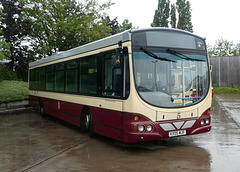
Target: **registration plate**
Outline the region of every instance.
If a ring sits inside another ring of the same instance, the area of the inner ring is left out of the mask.
[[[173,131],[169,132],[169,137],[173,137],[178,136],[186,135],[186,130],[180,130],[176,131]]]

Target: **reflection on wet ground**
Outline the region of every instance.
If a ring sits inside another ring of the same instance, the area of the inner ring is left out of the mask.
[[[41,118],[37,113],[27,112],[28,113],[12,114],[1,114],[0,117],[0,171],[17,171],[24,167],[50,157],[54,155],[59,152],[63,151],[81,142],[87,136],[79,134],[78,130],[74,130],[72,126],[63,122],[56,122],[56,120],[52,118]]]
[[[212,130],[209,134],[205,135],[200,135],[196,136],[194,141],[198,146],[203,148],[207,150],[211,155],[211,171],[223,172],[226,171],[233,171],[237,172],[240,171],[240,126],[239,120],[240,118],[240,106],[237,105],[240,103],[240,95],[219,95],[215,96],[216,100],[213,100],[214,110],[212,124]]]
[[[217,100],[220,102],[213,101],[214,109],[212,124],[212,131],[208,133],[199,135],[174,138],[153,142],[129,144],[125,144],[100,136],[94,138],[90,138],[84,133],[80,132],[78,128],[56,119],[49,117],[43,118],[35,112],[28,112],[16,114],[0,114],[0,171],[8,172],[16,171],[45,172],[67,172],[90,171],[155,171],[153,172],[163,171],[239,171],[240,167],[239,158],[240,160],[240,131],[236,113],[237,111],[240,118],[240,111],[236,110],[237,105],[232,105],[240,101],[240,96],[236,96],[232,98],[221,95],[217,95]],[[230,113],[234,113],[235,117]]]
[[[30,172],[41,171],[88,171],[157,171],[209,171],[210,167],[210,157],[208,152],[203,149],[196,146],[190,145],[187,140],[186,143],[187,144],[179,142],[180,139],[172,140],[168,143],[148,143],[137,145],[132,145],[129,147],[125,147],[105,138],[100,138],[96,139],[90,139],[86,142],[62,154],[53,158],[45,163],[34,168],[29,170]]]

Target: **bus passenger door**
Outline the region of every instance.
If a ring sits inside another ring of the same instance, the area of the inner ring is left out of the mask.
[[[102,86],[101,84],[102,90],[102,95],[103,99],[101,99],[101,105],[98,110],[97,115],[94,115],[94,131],[98,133],[115,139],[122,140],[123,138],[123,119],[122,115],[123,99],[122,100],[123,94],[123,75],[122,62],[121,58],[116,51],[113,51],[102,54]]]
[[[122,96],[122,69],[121,60],[119,56],[114,52],[112,53],[111,53],[104,55],[104,70],[103,79],[104,83],[103,90],[103,95],[108,97],[117,98],[121,98]]]

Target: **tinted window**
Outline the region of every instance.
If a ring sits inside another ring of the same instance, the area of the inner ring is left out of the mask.
[[[56,64],[55,67],[55,79],[54,77],[55,83],[55,91],[63,92],[64,90],[64,80],[65,82],[64,77],[64,68],[65,70],[64,65],[65,67],[64,63],[58,63],[60,64]]]
[[[78,91],[78,60],[73,60],[69,62],[67,62],[66,76],[65,81],[66,79],[66,92],[73,93],[79,92]]]
[[[38,89],[41,90],[45,90],[46,88],[46,77],[45,68],[43,67],[39,69],[39,82]]]
[[[52,72],[48,73],[46,73],[46,90],[49,91],[53,91],[54,85],[54,81],[53,83],[54,79],[54,73]]]
[[[91,57],[83,58],[80,60],[80,92],[86,94],[97,94],[97,57],[93,57],[95,56]]]
[[[33,69],[31,70],[30,71],[30,89],[36,89],[37,88],[38,78],[39,80],[38,75],[38,69]]]
[[[55,91],[58,91],[63,92],[64,90],[64,71],[56,71],[55,74]]]

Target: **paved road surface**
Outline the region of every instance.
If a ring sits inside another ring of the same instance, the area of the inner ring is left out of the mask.
[[[37,172],[65,172],[100,171],[152,171],[156,172],[167,171],[181,172],[190,171],[210,171],[223,172],[228,171],[235,172],[240,171],[240,95],[219,95],[215,97],[219,102],[213,101],[213,107],[212,131],[208,133],[199,135],[174,138],[162,141],[124,145],[116,141],[100,136],[93,139],[88,137],[87,134],[80,132],[78,128],[59,120],[49,117],[43,118],[34,111],[30,112],[11,114],[0,114],[0,172],[22,171]]]

